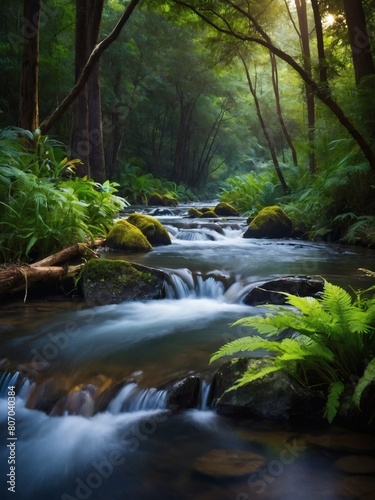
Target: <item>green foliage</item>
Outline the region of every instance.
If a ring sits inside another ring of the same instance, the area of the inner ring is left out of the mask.
[[[275,205],[281,194],[281,186],[277,183],[271,170],[267,169],[266,171],[258,173],[252,172],[251,173],[228,178],[220,189],[220,200],[231,204],[237,208],[242,215],[253,215],[263,208],[267,206]]]
[[[70,178],[77,160],[68,160],[62,145],[45,137],[38,136],[34,137],[30,132],[17,129],[7,129],[0,133],[0,245],[1,251],[0,260],[6,262],[43,257],[67,245],[105,235],[114,218],[127,202],[115,195],[116,185],[108,182],[101,185],[88,179]]]
[[[156,178],[150,173],[145,174],[139,166],[126,165],[124,169],[119,176],[118,181],[119,193],[132,203],[139,204],[147,204],[149,197],[155,193],[167,196],[183,201],[187,201],[195,199],[195,196],[191,189],[182,184],[177,185],[175,182],[163,180]]]
[[[257,316],[240,319],[233,325],[244,325],[254,328],[259,334],[238,339],[223,346],[211,357],[211,362],[228,355],[233,355],[239,352],[252,352],[265,348],[271,355],[272,364],[256,371],[250,371],[237,381],[231,389],[263,377],[272,371],[285,371],[305,385],[323,388],[327,395],[325,416],[331,422],[337,414],[344,389],[357,380],[352,395],[352,402],[359,408],[364,390],[375,381],[375,298],[365,298],[365,294],[374,288],[357,293],[354,299],[343,289],[326,281],[321,299],[309,297],[303,298],[284,292],[290,309],[280,306],[267,306],[272,312],[262,316]],[[268,340],[286,329],[292,329],[296,334],[291,338],[285,338],[280,341]]]

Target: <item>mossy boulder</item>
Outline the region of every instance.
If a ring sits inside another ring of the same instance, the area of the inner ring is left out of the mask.
[[[177,206],[178,204],[178,200],[174,197],[170,195],[162,195],[158,193],[154,193],[149,197],[148,201],[148,205],[165,206]]]
[[[202,214],[203,213],[199,210],[193,207],[190,207],[188,210],[188,217],[191,218],[199,218]]]
[[[292,221],[281,207],[275,206],[269,206],[260,211],[257,216],[253,219],[243,237],[246,238],[279,238],[290,237],[292,230]]]
[[[138,270],[129,262],[122,260],[92,259],[85,264],[82,273],[80,284],[84,298],[90,305],[102,305],[119,303],[124,301],[147,300],[152,300],[162,298],[163,294],[163,279],[153,273],[151,269],[146,272]]]
[[[218,215],[212,210],[208,210],[200,214],[199,218],[218,218]]]
[[[110,248],[115,250],[119,250],[127,252],[147,252],[152,250],[152,245],[143,233],[134,225],[124,220],[118,220],[108,233],[105,244]]]
[[[214,209],[214,211],[218,216],[231,217],[235,217],[239,216],[239,212],[233,206],[229,204],[224,202],[219,202]]]
[[[127,218],[127,222],[138,228],[147,239],[152,245],[170,245],[171,243],[170,237],[167,230],[165,228],[156,218],[151,216],[137,213],[133,213]]]
[[[243,376],[248,369],[256,370],[273,363],[269,358],[239,358],[229,361],[221,366],[215,376],[213,381],[212,406],[219,413],[236,417],[255,418],[270,420],[300,420],[311,419],[319,421],[322,417],[323,400],[315,394],[307,389],[286,373],[280,371],[269,374],[260,379],[255,380],[233,390],[228,391],[235,381]]]

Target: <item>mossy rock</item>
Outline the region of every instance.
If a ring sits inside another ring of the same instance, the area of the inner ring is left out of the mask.
[[[204,212],[198,217],[201,218],[218,218],[218,215],[212,210],[208,210]]]
[[[219,216],[230,217],[236,217],[240,215],[236,208],[235,208],[231,205],[225,202],[221,202],[215,206],[214,212]]]
[[[162,195],[158,193],[154,193],[149,197],[148,201],[148,205],[165,206],[177,206],[178,204],[178,200],[174,197],[170,195]]]
[[[212,212],[214,209],[214,207],[202,207],[198,210],[202,213]]]
[[[136,227],[125,220],[118,220],[109,232],[106,239],[106,246],[112,249],[128,252],[147,252],[152,250],[152,246],[144,234]]]
[[[153,193],[149,198],[148,201],[148,205],[165,206],[163,200],[162,195],[161,195],[157,193]]]
[[[199,218],[202,214],[203,213],[199,210],[193,207],[190,207],[188,210],[188,217],[193,218]]]
[[[160,277],[153,275],[151,268],[148,272],[136,270],[131,263],[121,260],[91,259],[84,266],[80,282],[84,298],[90,305],[100,305],[120,303],[124,301],[147,300],[152,300],[162,298],[163,294],[163,281]]]
[[[253,219],[243,237],[246,238],[277,238],[290,237],[292,230],[292,222],[283,209],[277,206],[269,206],[260,211],[258,215]]]
[[[140,230],[142,233],[152,245],[170,245],[171,243],[170,237],[167,230],[165,228],[156,218],[151,216],[137,213],[132,213],[127,219],[128,222]]]
[[[170,195],[163,195],[162,197],[164,204],[164,206],[168,206],[175,207],[178,205],[178,199]]]

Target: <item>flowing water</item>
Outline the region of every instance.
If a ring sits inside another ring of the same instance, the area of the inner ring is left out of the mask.
[[[172,245],[156,248],[148,254],[120,255],[102,251],[101,258],[121,258],[169,271],[165,299],[151,302],[131,302],[87,309],[80,301],[53,300],[7,303],[0,306],[0,359],[4,358],[0,387],[1,430],[0,435],[1,497],[22,500],[51,499],[145,499],[218,499],[245,500],[259,498],[285,500],[358,498],[375,492],[375,476],[343,473],[334,462],[348,455],[374,456],[375,449],[363,447],[363,441],[371,444],[371,439],[339,429],[321,429],[294,428],[289,425],[224,418],[209,409],[208,401],[211,377],[220,363],[208,364],[210,355],[225,342],[246,335],[246,328],[228,326],[242,316],[262,313],[262,309],[244,305],[241,300],[253,286],[266,280],[287,275],[320,275],[337,284],[361,289],[371,283],[358,268],[374,268],[375,251],[349,247],[292,240],[246,240],[241,237],[245,226],[244,220],[192,222],[178,215],[159,218],[172,235]],[[228,477],[226,464],[216,465],[225,472],[209,475],[199,472],[199,464],[211,450],[232,450],[260,454],[266,462],[257,473],[248,473],[236,478]],[[199,399],[196,409],[174,412],[168,411],[166,386],[171,382],[193,374],[202,375]],[[7,422],[8,386],[16,386],[16,493],[8,491],[10,449]],[[334,435],[336,446],[331,449],[317,444],[321,434],[328,443]],[[351,447],[341,445],[349,440]]]

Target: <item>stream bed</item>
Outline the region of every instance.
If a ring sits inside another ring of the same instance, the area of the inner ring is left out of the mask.
[[[231,323],[246,315],[261,314],[262,308],[244,305],[241,301],[247,291],[256,284],[281,276],[296,275],[321,276],[344,287],[365,288],[373,283],[358,268],[374,269],[375,251],[353,247],[292,240],[258,240],[241,238],[246,225],[243,219],[192,222],[179,214],[157,217],[170,231],[172,246],[157,247],[148,254],[123,255],[102,250],[101,258],[122,258],[148,266],[166,270],[173,275],[172,283],[167,287],[165,299],[147,302],[132,302],[88,308],[79,300],[53,299],[0,304],[0,358],[35,371],[36,383],[13,372],[0,374],[0,430],[1,497],[20,500],[49,499],[135,500],[172,499],[224,500],[275,499],[279,500],[375,498],[375,437],[335,427],[294,427],[287,423],[263,422],[223,417],[208,409],[205,399],[213,373],[223,361],[209,365],[210,355],[226,342],[247,334],[245,327],[230,327]],[[173,412],[166,408],[166,383],[197,373],[203,378],[199,405],[195,409]],[[8,386],[17,386],[15,413],[15,493],[8,490],[9,457],[7,418]],[[117,384],[119,388],[105,404],[94,411],[94,398]],[[56,402],[52,397],[48,408],[39,406],[37,401],[59,391],[69,395]],[[247,467],[251,453],[262,457],[262,465],[253,471]],[[230,470],[238,461],[237,472]]]

